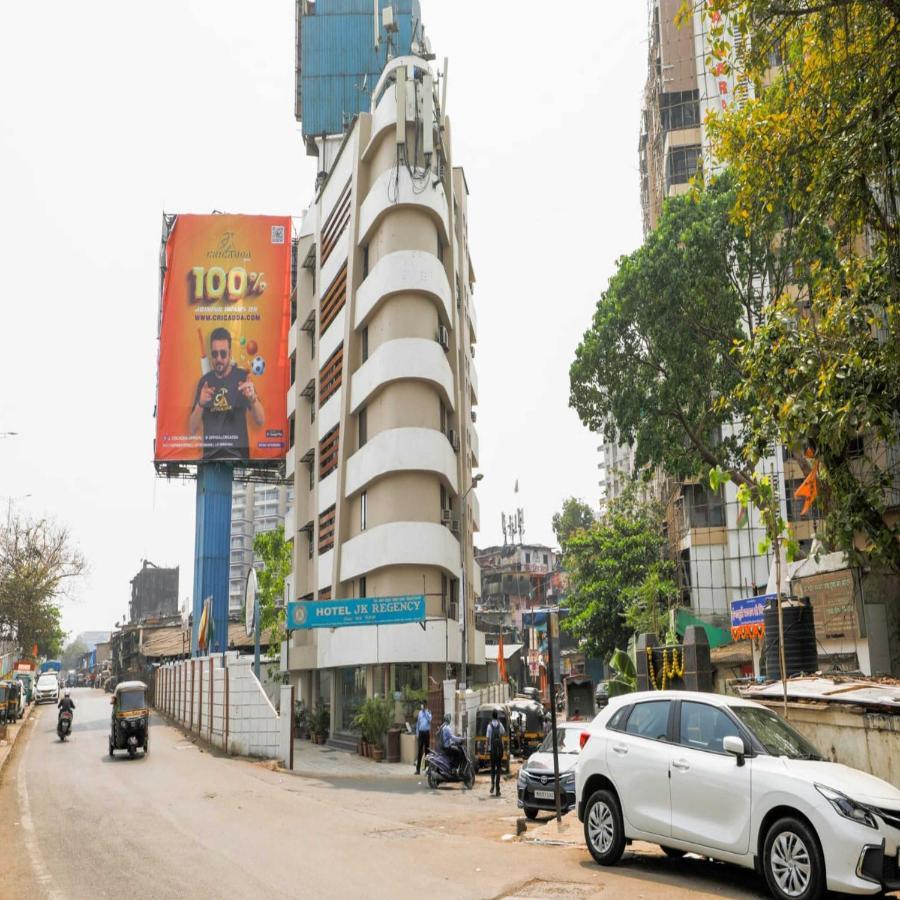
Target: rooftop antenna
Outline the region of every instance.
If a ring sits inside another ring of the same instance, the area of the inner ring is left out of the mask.
[[[503,537],[503,543],[505,547],[507,544],[507,524],[506,515],[504,511],[501,514]]]
[[[525,529],[524,524],[524,512],[523,508],[517,508],[517,516],[518,530],[520,538],[520,544],[524,542]]]
[[[379,0],[373,0],[374,13],[373,18],[374,42],[374,49],[377,53],[380,49],[380,36],[379,19],[380,15]]]

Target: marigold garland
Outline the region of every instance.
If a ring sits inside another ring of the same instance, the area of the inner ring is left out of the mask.
[[[682,678],[685,670],[685,664],[684,653],[681,654],[680,661],[677,647],[672,649],[672,655],[670,660],[667,647],[662,649],[662,659],[661,681],[658,681],[653,659],[653,648],[646,648],[648,663],[649,682],[658,690],[665,690],[668,682],[672,681],[675,677]]]

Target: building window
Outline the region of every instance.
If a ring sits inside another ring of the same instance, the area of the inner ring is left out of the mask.
[[[335,524],[335,505],[331,507],[319,515],[319,526],[318,551],[320,555],[333,548],[334,544]]]
[[[308,546],[308,559],[312,560],[313,556],[314,538],[314,529],[311,524],[307,530]]]
[[[667,165],[666,184],[667,188],[672,185],[685,184],[693,177],[697,170],[701,159],[701,148],[698,144],[693,146],[675,147],[670,149],[667,159]]]
[[[713,492],[704,484],[684,484],[682,488],[684,508],[684,514],[688,528],[712,528],[725,526],[725,508],[724,499],[721,491]]]
[[[336,426],[328,431],[319,443],[319,480],[322,480],[333,471],[337,468],[338,462],[339,438],[339,426]]]
[[[444,261],[444,246],[439,233],[437,239],[437,247],[436,254],[438,259],[442,264]]]
[[[547,554],[543,554],[543,562],[544,566],[549,565],[549,559]]]
[[[289,420],[289,448],[293,448],[295,444],[295,417],[292,415]]]
[[[686,90],[688,91],[663,92],[660,97],[660,114],[664,131],[669,131],[700,126],[699,90]]]
[[[362,253],[363,261],[362,267],[363,269],[363,278],[367,277],[369,273],[369,247],[367,244],[363,249]]]
[[[320,409],[337,391],[342,383],[343,345],[340,345],[323,365],[319,373],[319,405]]]
[[[393,690],[396,692],[415,691],[423,691],[422,665],[417,663],[409,664],[394,664]]]
[[[358,413],[358,448],[362,448],[367,442],[367,411],[364,406]]]
[[[448,417],[446,408],[442,400],[439,403],[439,409],[440,429],[442,433],[446,434],[448,427]]]
[[[366,576],[359,577],[359,598],[367,598],[367,591]]]
[[[360,496],[360,530],[365,531],[367,527],[367,492],[363,492]]]
[[[525,563],[530,565],[531,561],[531,553],[526,551],[525,556]]]
[[[366,362],[369,356],[368,326],[365,326],[361,333],[361,361]]]
[[[448,608],[448,577],[442,573],[441,576],[441,608],[442,614],[446,615]]]
[[[795,493],[804,481],[804,477],[800,477],[793,479],[785,479],[785,493],[787,516],[788,520],[793,522],[806,521],[814,521],[818,518],[814,504],[805,514],[801,512],[806,502],[806,497],[795,497]]]

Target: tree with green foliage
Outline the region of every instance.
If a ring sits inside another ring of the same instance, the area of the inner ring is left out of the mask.
[[[552,527],[560,547],[564,549],[566,543],[572,534],[589,527],[595,522],[595,516],[593,510],[587,503],[571,495],[564,500],[561,511],[554,514],[552,518]]]
[[[716,156],[730,166],[735,186],[733,216],[753,239],[777,244],[770,217],[780,209],[785,228],[793,229],[793,275],[791,287],[771,285],[766,309],[753,340],[742,339],[736,355],[742,378],[734,391],[734,402],[741,410],[751,465],[774,439],[791,448],[807,472],[815,464],[820,485],[817,505],[825,515],[825,543],[852,553],[861,535],[865,557],[900,571],[900,534],[891,509],[896,504],[898,421],[900,414],[900,70],[900,7],[895,0],[716,0],[702,10],[714,45],[709,65],[728,69],[755,86],[754,97],[712,117],[708,122]],[[740,34],[751,35],[740,55],[733,52]]]
[[[257,574],[257,601],[259,605],[260,626],[263,631],[270,629],[270,645],[277,647],[287,638],[283,603],[285,580],[292,570],[292,545],[284,539],[284,527],[280,525],[273,530],[256,534],[253,546],[255,557],[264,563]]]
[[[606,658],[618,647],[626,645],[630,636],[637,631],[665,632],[667,609],[677,601],[678,590],[673,578],[674,564],[663,558],[662,516],[659,505],[640,499],[633,488],[611,504],[604,517],[590,526],[572,534],[566,545],[564,564],[569,576],[568,616],[561,624],[580,640],[588,655]]]
[[[764,306],[763,283],[784,288],[792,260],[790,234],[776,252],[768,241],[752,237],[731,213],[735,203],[735,187],[727,173],[690,193],[668,200],[656,229],[649,233],[641,247],[618,261],[617,269],[598,303],[591,326],[578,347],[570,372],[570,404],[590,430],[635,447],[635,467],[660,466],[675,478],[697,476],[717,465],[728,471],[735,482],[752,485],[752,466],[746,462],[742,432],[730,426],[745,413],[741,406],[729,401],[744,375],[733,352],[737,342],[754,338]]]
[[[90,651],[86,644],[78,638],[77,638],[65,647],[60,658],[63,670],[66,670],[80,667],[81,658]]]
[[[44,519],[34,521],[15,516],[0,532],[0,638],[16,641],[26,654],[37,644],[39,654],[46,657],[58,657],[65,635],[61,623],[61,602],[67,596],[68,586],[86,571],[86,564],[79,550],[73,546],[68,531]]]

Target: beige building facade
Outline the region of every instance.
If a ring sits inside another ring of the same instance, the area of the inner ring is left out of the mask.
[[[480,582],[472,551],[480,515],[471,473],[478,465],[478,438],[474,422],[479,389],[473,356],[478,333],[473,296],[475,280],[467,236],[468,190],[463,170],[452,164],[450,121],[443,115],[430,66],[420,57],[399,57],[389,62],[372,94],[371,112],[358,115],[344,136],[319,141],[320,174],[317,195],[302,220],[297,245],[296,303],[289,343],[293,380],[288,399],[292,441],[286,471],[294,480],[294,502],[286,517],[286,535],[294,544],[294,564],[287,588],[290,600],[425,595],[426,623],[297,631],[291,635],[283,661],[306,704],[330,707],[332,737],[352,734],[352,718],[364,697],[435,689],[448,674],[465,681],[465,667],[483,664],[483,636],[474,628],[474,600]]]

